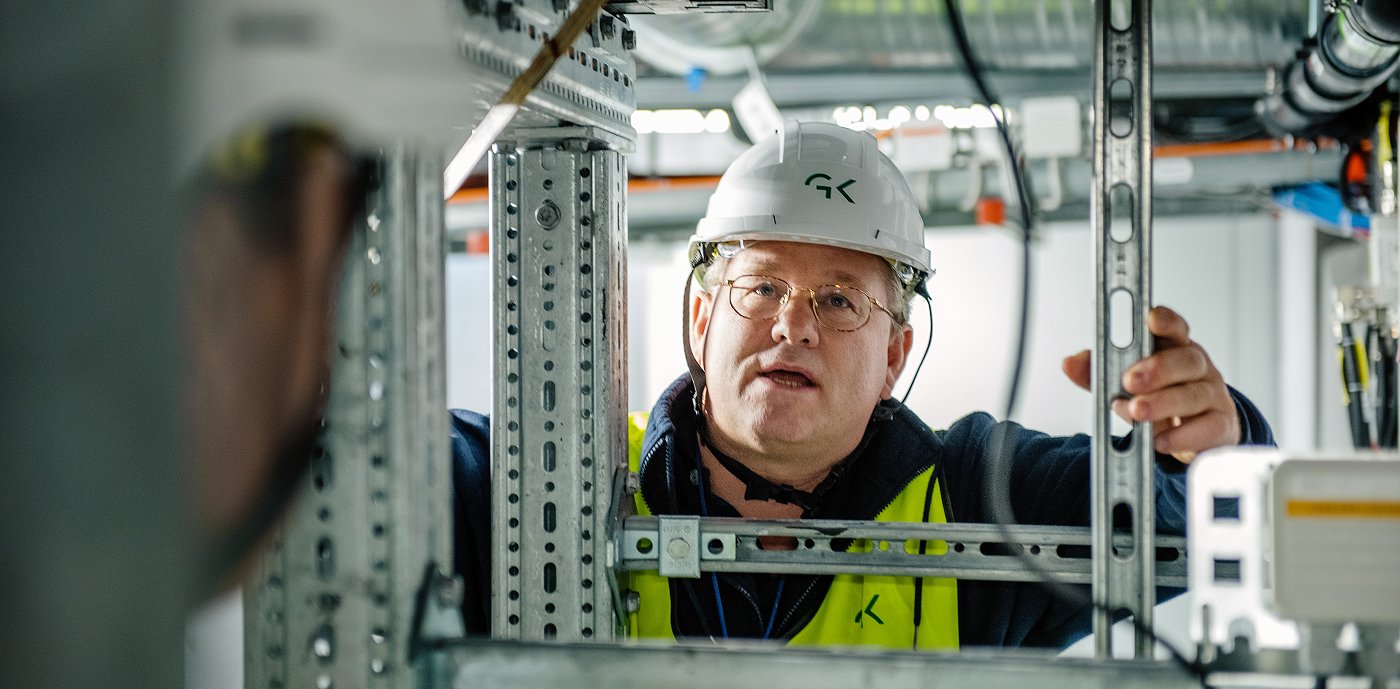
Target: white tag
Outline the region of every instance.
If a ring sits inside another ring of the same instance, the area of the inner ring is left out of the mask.
[[[769,137],[781,127],[783,121],[781,113],[761,80],[751,79],[735,96],[732,102],[736,116],[743,131],[754,144]]]

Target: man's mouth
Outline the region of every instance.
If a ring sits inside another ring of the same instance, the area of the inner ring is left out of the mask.
[[[816,386],[809,376],[801,372],[792,370],[782,368],[761,372],[760,376],[782,386],[795,388],[812,387]]]

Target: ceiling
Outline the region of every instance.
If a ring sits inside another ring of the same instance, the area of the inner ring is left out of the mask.
[[[773,0],[773,13],[699,14],[630,17],[638,32],[638,107],[709,107],[725,105],[748,78],[750,54],[759,65],[778,106],[923,98],[969,99],[972,93],[949,35],[944,5],[940,0]],[[1159,100],[1253,99],[1265,92],[1269,68],[1287,63],[1309,32],[1310,9],[1308,0],[1159,0],[1153,7],[1154,93]],[[973,49],[995,87],[1011,103],[1024,96],[1073,93],[1088,95],[1093,54],[1093,4],[1091,0],[963,0],[961,7]],[[693,67],[705,69],[704,79],[679,77]]]

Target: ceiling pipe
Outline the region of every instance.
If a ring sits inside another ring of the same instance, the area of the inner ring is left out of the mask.
[[[1266,128],[1275,135],[1296,135],[1314,133],[1364,101],[1394,73],[1400,61],[1400,0],[1354,0],[1353,2],[1331,4],[1316,38],[1306,42],[1295,61],[1288,65],[1270,93],[1257,103],[1256,107]]]

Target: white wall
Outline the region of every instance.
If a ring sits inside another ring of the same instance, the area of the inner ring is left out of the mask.
[[[488,255],[454,253],[447,255],[445,271],[445,319],[446,395],[448,407],[490,413],[493,364],[491,357],[492,333],[490,299],[490,263]]]

